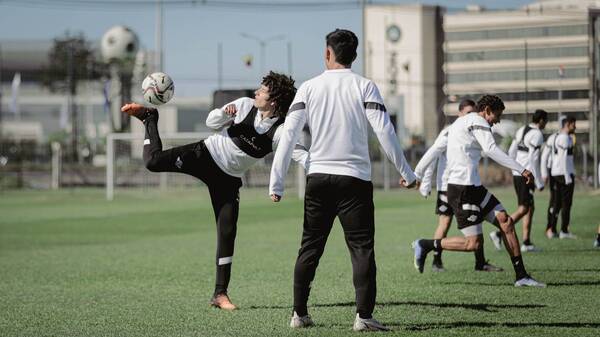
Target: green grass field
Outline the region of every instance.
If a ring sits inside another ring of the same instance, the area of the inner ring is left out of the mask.
[[[279,205],[269,201],[264,190],[243,190],[230,294],[241,309],[231,314],[208,307],[214,280],[215,234],[213,214],[206,189],[165,192],[153,190],[119,192],[115,201],[106,202],[103,190],[30,191],[0,192],[0,336],[342,336],[351,335],[355,309],[349,257],[339,224],[334,227],[314,282],[309,309],[318,326],[302,331],[288,329],[292,298],[292,273],[301,233],[302,203],[290,193]],[[593,250],[592,244],[600,218],[600,195],[580,190],[576,194],[572,215],[572,229],[579,237],[578,241],[548,240],[543,235],[547,192],[539,193],[537,200],[538,210],[534,223],[533,240],[544,252],[526,254],[524,259],[529,272],[549,285],[547,289],[520,289],[512,286],[514,275],[507,253],[495,251],[488,240],[486,257],[507,270],[501,273],[473,272],[473,254],[444,252],[447,273],[431,273],[429,259],[424,275],[413,269],[410,244],[415,238],[432,236],[434,228],[433,200],[424,200],[414,191],[376,192],[376,249],[378,269],[378,293],[375,317],[393,329],[391,335],[418,336],[597,336],[600,329],[600,250]],[[516,202],[511,189],[495,189],[494,193],[512,211]],[[486,233],[492,230],[492,226],[484,225]]]

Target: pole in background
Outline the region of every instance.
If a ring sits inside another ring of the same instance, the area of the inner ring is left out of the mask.
[[[278,35],[263,39],[259,37],[243,32],[239,34],[243,37],[257,41],[259,43],[260,51],[260,75],[261,77],[265,74],[266,59],[265,61],[266,55],[266,47],[269,42],[285,39],[285,35]]]
[[[157,3],[156,10],[155,40],[156,50],[156,60],[155,64],[156,68],[156,71],[164,71],[163,66],[163,5],[162,0],[157,0],[156,5]]]
[[[217,57],[217,67],[218,75],[217,73],[218,81],[218,89],[221,90],[223,86],[223,59],[222,44],[223,43],[219,42],[217,52],[218,50]]]
[[[560,64],[559,69],[559,82],[558,101],[558,112],[557,121],[561,122],[560,121],[560,118],[562,114],[562,97],[563,95],[562,82],[565,75],[564,72],[564,66]],[[559,123],[559,127],[560,129],[560,125]]]
[[[287,56],[288,74],[290,76],[292,76],[293,71],[292,52],[292,45],[291,41],[288,41],[287,46]]]
[[[525,40],[524,45],[525,76],[524,81],[525,79],[525,90],[524,94],[525,112],[525,122],[526,124],[529,120],[529,115],[528,117],[529,112],[528,105],[528,45],[527,40]]]

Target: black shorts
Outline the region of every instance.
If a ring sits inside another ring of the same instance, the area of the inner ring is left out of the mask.
[[[526,184],[526,179],[521,176],[513,176],[513,182],[514,186],[517,196],[518,201],[518,205],[525,206],[529,207],[534,206],[534,193],[535,187],[534,183]]]
[[[481,234],[481,223],[485,220],[493,223],[495,217],[495,213],[504,210],[503,206],[495,196],[487,191],[485,187],[481,186],[448,184],[447,194],[450,205],[454,212],[457,222],[457,227],[467,236],[472,235]],[[478,226],[478,228],[468,228],[472,226]]]
[[[451,207],[448,202],[447,192],[445,191],[438,191],[437,198],[435,214],[438,215],[454,216],[454,213]]]

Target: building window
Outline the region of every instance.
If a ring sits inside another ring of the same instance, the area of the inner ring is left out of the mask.
[[[581,25],[559,26],[536,27],[524,28],[517,28],[475,31],[455,32],[446,32],[446,41],[484,40],[495,39],[503,39],[526,38],[539,37],[562,36],[583,35],[587,35],[588,31],[588,27],[586,23]]]
[[[546,100],[558,100],[559,95],[558,91],[552,90],[554,91],[533,91],[527,93],[527,100],[531,101]],[[587,99],[589,96],[589,90],[562,90],[562,99]],[[504,101],[525,101],[525,92],[504,92],[502,93],[494,93],[498,96]],[[476,96],[483,95],[483,93],[477,93],[479,94],[465,95],[458,95],[456,99],[458,101],[467,98],[471,99]]]
[[[468,52],[447,53],[447,62],[457,62],[480,61],[500,60],[521,59],[525,59],[525,49],[513,49],[509,50],[488,50]],[[528,48],[527,53],[528,59],[547,58],[573,57],[584,56],[588,56],[588,46],[583,47],[563,47],[541,48]]]
[[[453,83],[479,82],[502,81],[521,81],[525,79],[525,72],[521,70],[512,71],[490,72],[464,73],[453,73],[447,75],[447,83]],[[552,68],[548,69],[544,69],[528,70],[528,80],[542,80],[559,79],[559,73],[557,68]],[[568,68],[564,70],[564,77],[569,79],[578,78],[588,78],[588,68]]]

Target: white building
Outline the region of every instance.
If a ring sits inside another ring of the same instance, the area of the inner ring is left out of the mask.
[[[600,5],[600,1],[540,1],[517,10],[488,11],[475,6],[464,12],[447,14],[444,19],[445,41],[444,45],[446,62],[444,68],[446,75],[445,94],[457,102],[463,97],[476,98],[482,94],[489,93],[497,94],[505,100],[507,118],[521,122],[525,121],[526,113],[531,113],[537,109],[543,109],[549,112],[551,121],[556,121],[560,113],[574,114],[578,120],[578,133],[588,133],[589,123],[586,117],[591,108],[590,91],[591,87],[590,74],[591,58],[590,48],[588,7]],[[457,103],[448,103],[445,108],[446,114],[455,114]],[[557,129],[557,123],[551,123],[548,127]]]
[[[364,75],[376,82],[381,91],[390,114],[397,117],[396,122],[403,135],[422,138],[429,142],[433,141],[445,119],[442,113],[442,107],[445,101],[442,90],[443,78],[442,66],[443,60],[442,47],[443,39],[442,22],[443,8],[436,6],[411,5],[367,5],[364,14]]]

